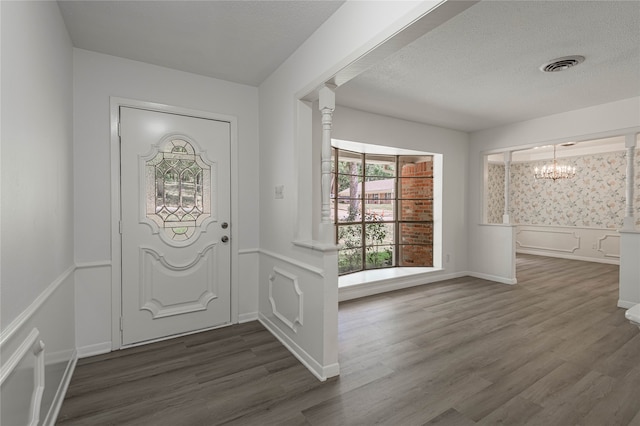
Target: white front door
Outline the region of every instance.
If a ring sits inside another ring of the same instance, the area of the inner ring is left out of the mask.
[[[121,162],[122,304],[122,344],[127,345],[231,323],[230,292],[230,123],[221,121],[127,107],[120,107]]]

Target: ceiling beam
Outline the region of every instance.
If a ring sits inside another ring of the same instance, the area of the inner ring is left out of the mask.
[[[354,61],[338,72],[331,78],[326,83],[339,87],[356,77],[371,67],[380,62],[454,17],[480,1],[481,0],[445,0],[433,9],[423,15]],[[306,101],[317,101],[318,93],[316,89],[303,98]]]

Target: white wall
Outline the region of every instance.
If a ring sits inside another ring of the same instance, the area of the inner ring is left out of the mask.
[[[70,41],[56,4],[9,2],[2,2],[2,263],[2,328],[9,324],[52,282],[73,263],[72,86],[72,50]]]
[[[311,236],[313,232],[307,228],[315,226],[309,217],[298,217],[297,205],[309,205],[320,189],[312,187],[311,175],[313,167],[309,146],[311,142],[311,109],[299,106],[298,100],[327,81],[337,72],[406,26],[432,8],[437,2],[346,2],[290,57],[260,86],[260,206],[261,212],[260,229],[259,312],[263,323],[277,336],[321,379],[338,374],[337,353],[337,258],[335,252],[323,252],[293,244],[294,239],[300,235]],[[304,320],[292,328],[276,314],[294,317],[293,313],[302,312]],[[274,187],[284,184],[284,199],[274,198]],[[290,278],[284,278],[278,271],[284,271]],[[298,230],[295,226],[302,226],[308,229]]]
[[[467,229],[466,213],[468,153],[468,137],[467,133],[389,117],[338,106],[334,114],[333,138],[354,141],[370,144],[430,152],[443,155],[442,253],[443,257],[442,266],[447,274],[466,271],[467,263],[466,237]],[[339,102],[340,93],[338,88],[336,101]],[[447,253],[450,260],[446,263]]]
[[[75,189],[75,260],[82,269],[76,284],[77,322],[77,341],[83,355],[104,351],[111,341],[111,262],[117,262],[111,256],[110,101],[111,96],[145,101],[234,116],[238,117],[238,190],[239,194],[238,223],[232,224],[232,235],[235,249],[246,254],[239,255],[238,276],[240,298],[239,312],[242,319],[256,318],[257,308],[257,257],[254,252],[259,246],[258,224],[259,220],[258,196],[259,168],[258,159],[260,148],[258,144],[258,88],[233,83],[74,48],[74,157]]]
[[[25,419],[33,392],[33,377],[38,365],[44,368],[45,385],[42,396],[40,420],[44,419],[50,409],[62,402],[56,398],[58,388],[65,380],[65,370],[74,360],[73,236],[72,91],[72,47],[56,2],[15,2],[1,1],[1,123],[2,158],[1,171],[1,259],[0,354],[3,370],[8,367],[8,361],[33,332],[37,343],[43,341],[46,348],[41,358],[28,351],[2,386],[2,424],[15,424],[12,419]]]
[[[486,230],[479,225],[482,221],[482,199],[484,174],[483,165],[483,154],[487,152],[498,151],[514,147],[530,147],[566,141],[576,141],[623,134],[627,130],[640,127],[640,98],[637,97],[582,109],[548,116],[472,133],[470,137],[469,162],[469,188],[468,207],[469,229],[469,271],[479,271],[486,267],[482,258],[473,254],[487,252],[486,242]],[[510,265],[499,265],[499,270],[506,271],[511,270]],[[510,262],[514,259],[504,258],[501,262]]]

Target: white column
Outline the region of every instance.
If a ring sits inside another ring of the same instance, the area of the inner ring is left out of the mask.
[[[627,162],[626,175],[626,193],[625,216],[623,226],[620,232],[620,257],[619,280],[619,296],[618,307],[630,308],[636,304],[640,303],[640,231],[636,230],[633,207],[634,187],[634,169],[636,138],[636,134],[627,134],[625,137],[625,142]]]
[[[319,91],[319,109],[322,114],[322,137],[321,170],[322,175],[321,184],[321,232],[320,239],[326,242],[333,242],[333,225],[331,221],[330,210],[331,172],[331,139],[332,117],[335,106],[335,86],[325,84]]]
[[[504,152],[504,168],[505,172],[504,189],[504,205],[503,220],[503,224],[510,224],[510,214],[509,216],[510,208],[510,167],[512,159],[512,152]]]
[[[636,134],[627,134],[625,137],[625,142],[627,163],[626,172],[626,195],[625,216],[622,230],[635,230],[635,225],[634,210],[633,206],[635,178],[634,173],[635,154],[636,142]]]

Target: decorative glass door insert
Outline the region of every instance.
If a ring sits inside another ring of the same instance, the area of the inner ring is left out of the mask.
[[[182,137],[174,136],[159,144],[156,152],[145,158],[146,180],[146,218],[152,221],[162,231],[161,236],[174,242],[185,242],[198,235],[203,222],[211,216],[211,188],[212,164],[205,160],[200,153],[196,152],[194,145]]]

